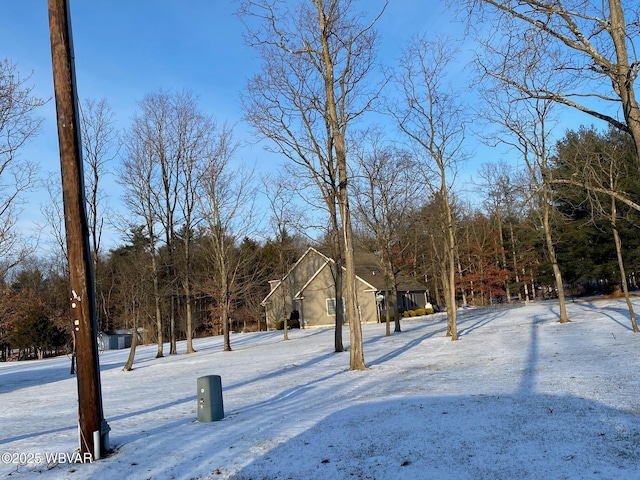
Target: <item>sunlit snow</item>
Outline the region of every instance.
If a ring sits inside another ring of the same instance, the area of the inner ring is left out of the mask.
[[[121,371],[129,351],[105,351],[100,357],[104,414],[111,428],[112,455],[88,465],[67,462],[77,447],[77,392],[68,357],[37,361],[0,364],[0,475],[18,479],[198,479],[604,479],[640,478],[640,334],[632,333],[625,303],[621,299],[569,303],[570,324],[558,324],[556,303],[544,302],[500,308],[460,310],[459,318],[460,341],[447,339],[445,314],[402,320],[402,332],[385,337],[385,325],[363,325],[366,371],[349,371],[349,353],[333,353],[333,329],[290,330],[287,342],[279,331],[232,335],[232,352],[223,352],[221,336],[195,340],[196,354],[186,355],[181,342],[178,355],[155,359],[156,346],[139,346],[133,372]],[[204,424],[196,421],[196,378],[208,375],[222,376],[225,419]],[[19,465],[12,461],[29,456],[32,461]],[[45,455],[63,460],[47,463]],[[345,326],[345,344],[348,348],[348,330]]]

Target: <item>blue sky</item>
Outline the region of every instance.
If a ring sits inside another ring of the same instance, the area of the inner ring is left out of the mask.
[[[81,100],[106,98],[114,111],[119,128],[126,128],[141,99],[147,94],[163,89],[171,91],[190,90],[199,97],[201,109],[219,121],[235,124],[236,135],[245,140],[252,140],[250,128],[243,122],[239,97],[249,78],[259,70],[255,52],[245,45],[242,36],[245,28],[235,14],[238,5],[232,0],[70,0],[78,93]],[[33,93],[43,98],[53,98],[53,92],[47,2],[43,0],[2,0],[2,14],[0,18],[0,57],[9,59],[16,64],[22,78],[31,75],[28,84],[34,87]],[[382,40],[380,52],[383,62],[392,63],[411,35],[426,31],[448,32],[453,28],[460,32],[460,26],[451,27],[441,0],[392,0],[377,27]],[[50,101],[39,113],[44,117],[42,132],[22,152],[23,156],[38,162],[43,172],[59,172],[59,160],[54,102]],[[241,149],[239,155],[243,161],[256,164],[258,171],[278,168],[260,145]],[[48,201],[47,196],[34,194],[24,219],[38,216],[39,203]],[[118,187],[112,177],[109,203],[117,209]],[[360,1],[361,6],[377,12],[383,0]]]
[[[234,14],[237,7],[234,0],[70,0],[72,19],[78,94],[80,98],[107,98],[122,124],[126,125],[140,100],[147,94],[161,89],[172,90],[189,89],[200,97],[202,108],[219,120],[241,121],[242,113],[238,96],[248,80],[260,68],[255,53],[243,43],[244,26]],[[46,0],[3,1],[0,22],[0,57],[7,57],[16,63],[23,77],[32,72],[31,82],[37,95],[47,98],[53,96],[47,4]],[[378,26],[382,37],[381,54],[389,61],[396,57],[410,35],[435,27],[442,30],[445,13],[438,11],[444,2],[419,0],[392,0]],[[54,104],[50,103],[47,110],[46,133],[55,128]],[[372,12],[382,4],[381,0],[360,1],[362,6],[370,6]]]
[[[191,90],[200,97],[202,108],[219,120],[241,121],[242,113],[238,97],[250,76],[257,72],[259,65],[254,52],[243,43],[244,26],[234,14],[237,7],[234,0],[102,0],[70,0],[72,18],[78,93],[80,98],[107,99],[123,125],[127,124],[139,101],[147,94],[160,90]],[[49,99],[53,94],[47,4],[46,0],[4,1],[0,21],[0,57],[7,57],[17,64],[23,77],[32,72],[31,83],[36,94]],[[397,56],[410,35],[430,29],[447,30],[446,12],[441,11],[443,1],[392,0],[378,26],[382,37],[381,54],[389,63]],[[55,107],[50,103],[46,112],[45,134],[55,131]],[[382,0],[361,1],[361,6],[370,6],[372,12],[382,5]]]

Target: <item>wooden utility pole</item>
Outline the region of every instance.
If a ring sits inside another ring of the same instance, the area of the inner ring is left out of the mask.
[[[108,449],[108,424],[104,423],[97,346],[97,332],[94,285],[89,243],[89,234],[86,215],[79,122],[69,5],[69,0],[48,0],[49,19],[54,86],[56,105],[61,167],[64,210],[70,285],[70,296],[77,347],[77,375],[79,410],[80,451],[84,460],[89,453],[93,459],[100,458]]]

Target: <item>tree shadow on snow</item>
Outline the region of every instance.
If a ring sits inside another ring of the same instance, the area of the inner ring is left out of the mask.
[[[15,391],[22,389],[73,379],[73,385],[76,389],[76,375],[70,373],[71,369],[71,359],[62,356],[42,361],[23,361],[12,364],[6,368],[0,369],[0,394]],[[114,368],[122,368],[122,364],[100,365],[101,372],[107,370]]]
[[[421,320],[404,323],[404,331],[411,331],[413,335],[420,331],[425,331],[419,336],[406,343],[402,343],[402,333],[395,333],[390,337],[383,335],[377,335],[364,341],[364,346],[388,339],[400,345],[380,357],[366,363],[370,366],[380,365],[401,355],[418,346],[425,340],[439,336],[445,336],[447,332],[447,319],[445,314],[439,314],[437,318],[429,317],[425,320]],[[523,306],[521,305],[513,305],[506,307],[486,308],[465,310],[460,312],[457,322],[459,337],[467,336],[505,315],[509,310]]]
[[[598,402],[570,395],[550,395],[535,392],[536,374],[539,361],[538,325],[548,319],[534,319],[530,332],[530,340],[519,386],[515,392],[495,395],[475,394],[439,397],[405,395],[390,400],[372,401],[335,411],[300,434],[292,437],[254,458],[248,458],[244,467],[228,478],[236,479],[322,478],[411,479],[421,478],[454,479],[572,478],[595,479],[640,478],[640,419],[637,415],[609,407]],[[318,440],[325,443],[318,449]]]
[[[230,478],[239,479],[320,478],[413,479],[419,478],[448,479],[580,478],[593,479],[640,478],[640,421],[637,416],[616,410],[588,400],[572,396],[515,394],[441,397],[412,397],[349,407],[328,416],[312,427],[252,460]],[[318,448],[318,440],[327,442]]]
[[[620,326],[630,331],[633,331],[631,324],[628,307],[626,309],[626,303],[621,303],[621,307],[595,302],[581,302],[581,305],[597,312],[598,315],[605,317]],[[634,311],[637,318],[640,312],[640,307],[634,303]],[[622,322],[619,317],[626,318],[628,322]]]

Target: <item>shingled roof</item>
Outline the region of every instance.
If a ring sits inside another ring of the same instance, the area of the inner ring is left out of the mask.
[[[379,291],[385,289],[384,273],[380,265],[380,261],[377,255],[371,253],[359,252],[355,254],[356,271],[356,275]],[[427,286],[415,278],[399,273],[396,278],[398,285],[398,291],[425,291]]]

